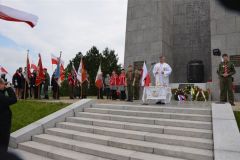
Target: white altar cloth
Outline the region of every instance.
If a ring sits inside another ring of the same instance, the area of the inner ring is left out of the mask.
[[[170,103],[172,95],[171,88],[172,87],[158,86],[150,86],[148,87],[144,87],[142,99],[143,103],[147,103],[148,100],[155,100],[160,101],[160,100],[166,103]]]

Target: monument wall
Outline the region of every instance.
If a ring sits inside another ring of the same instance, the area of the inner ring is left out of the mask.
[[[225,8],[221,5],[220,5],[218,1],[214,0],[210,0],[211,22],[211,49],[220,49],[222,54],[226,53],[230,55],[240,55],[240,13],[238,12],[232,11]],[[219,100],[219,80],[216,72],[219,64],[221,61],[221,57],[212,55],[211,60],[212,58],[212,78],[213,82],[212,89],[213,93],[212,95],[214,100]],[[240,67],[235,66],[237,73],[234,77],[234,84],[240,85],[240,78],[239,74],[240,72]],[[239,94],[235,94],[236,99],[240,101],[240,98]]]
[[[187,82],[187,65],[189,61],[194,60],[202,60],[204,65],[204,79],[206,83],[211,77],[211,63],[210,26],[210,11],[209,0],[174,0],[173,7],[173,50],[173,60],[174,64],[173,68],[174,82]]]
[[[187,63],[192,60],[202,60],[204,64],[204,81],[212,80],[211,88],[213,100],[219,100],[219,80],[216,73],[218,65],[222,58],[218,56],[213,56],[212,51],[214,49],[220,49],[222,53],[228,53],[230,56],[235,55],[240,55],[240,14],[233,11],[229,11],[218,3],[217,0],[128,0],[128,8],[126,32],[125,55],[124,67],[126,68],[129,64],[141,66],[144,60],[146,61],[148,69],[150,69],[153,63],[159,62],[159,56],[162,55],[166,56],[168,63],[173,67],[173,73],[170,78],[170,82],[180,83],[183,82],[187,82]],[[234,84],[240,85],[240,67],[236,67],[237,73],[234,77]],[[236,94],[237,99],[240,99],[240,95]]]
[[[133,64],[138,61],[146,61],[148,68],[150,69],[152,63],[159,61],[159,57],[162,53],[163,47],[163,32],[161,4],[161,0],[129,0],[128,3],[127,24],[126,29],[125,52],[124,65],[125,69],[129,64]]]

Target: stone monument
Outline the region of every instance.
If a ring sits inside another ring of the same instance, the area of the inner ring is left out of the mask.
[[[192,60],[199,60],[203,61],[204,67],[204,82],[210,82],[210,88],[212,91],[212,99],[217,100],[219,96],[219,82],[216,72],[218,65],[221,60],[221,56],[213,56],[213,49],[219,49],[223,53],[227,53],[230,55],[240,55],[240,13],[233,11],[231,11],[221,6],[217,0],[129,0],[128,3],[127,24],[126,31],[125,54],[125,60],[124,65],[126,68],[129,64],[133,64],[136,67],[141,65],[145,60],[149,70],[153,64],[159,61],[159,56],[164,55],[167,59],[168,63],[172,66],[173,72],[170,81],[173,83],[182,83],[187,82],[187,64]],[[235,76],[234,84],[240,84],[240,76]],[[239,73],[240,68],[236,67],[237,73]]]

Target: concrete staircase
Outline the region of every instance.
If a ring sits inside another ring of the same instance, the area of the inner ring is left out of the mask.
[[[74,117],[67,117],[65,122],[57,123],[55,128],[46,129],[44,134],[33,136],[32,141],[25,142],[20,144],[18,149],[23,152],[27,152],[50,159],[63,160],[105,160],[109,159],[118,160],[181,160],[185,159],[190,160],[213,160],[213,149],[212,128],[211,105],[181,105],[151,106],[119,104],[97,104],[90,108],[85,108],[83,112],[76,113]]]

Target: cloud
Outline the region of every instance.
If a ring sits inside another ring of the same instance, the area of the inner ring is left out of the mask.
[[[37,54],[42,53],[43,59],[49,69],[51,69],[50,58],[51,53],[58,55],[60,51],[63,51],[63,59],[67,62],[74,57],[76,53],[80,51],[84,53],[94,45],[102,50],[106,47],[113,49],[117,52],[120,58],[120,62],[123,63],[124,56],[125,34],[127,7],[127,0],[61,0],[55,1],[39,0],[35,0],[34,3],[30,0],[21,0],[15,1],[1,0],[0,3],[21,10],[35,14],[40,18],[38,24],[33,30],[25,24],[15,23],[3,21],[0,21],[0,34],[10,39],[16,43],[17,47],[9,49],[0,46],[0,55],[15,55],[4,61],[0,62],[3,65],[10,60],[15,65],[5,64],[12,68],[18,66],[23,66],[26,64],[21,62],[26,56],[26,50],[29,49],[31,54],[36,64]]]

